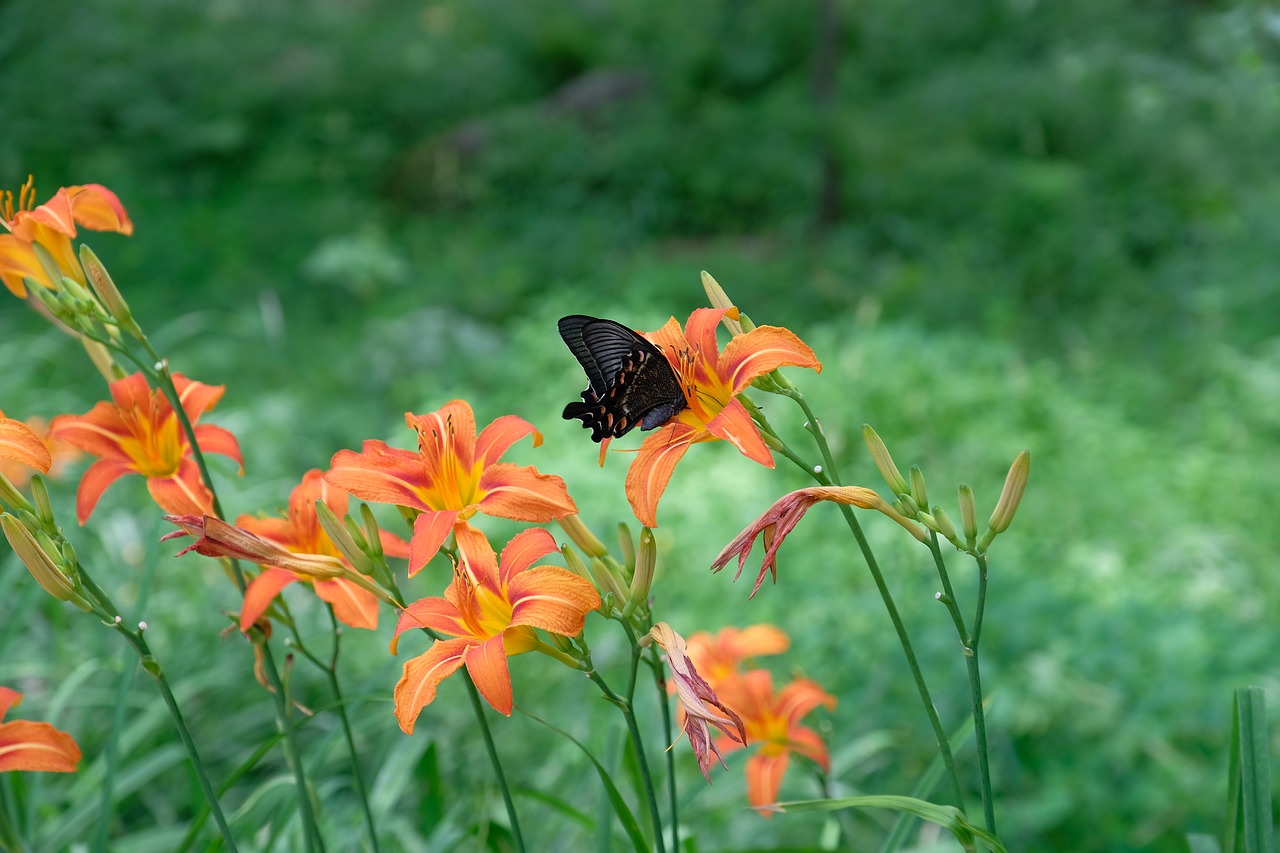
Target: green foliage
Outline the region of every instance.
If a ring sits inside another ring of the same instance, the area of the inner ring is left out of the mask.
[[[1187,831],[1218,832],[1229,691],[1243,682],[1275,687],[1274,459],[1280,442],[1280,350],[1275,331],[1278,180],[1270,169],[1280,136],[1275,37],[1246,5],[1074,3],[839,3],[845,37],[834,105],[824,113],[810,101],[817,22],[788,2],[665,4],[438,2],[271,4],[104,0],[93,4],[8,3],[0,7],[0,52],[22,80],[0,91],[0,179],[5,185],[101,182],[119,192],[138,226],[134,238],[89,237],[161,350],[187,375],[230,387],[213,420],[242,436],[250,476],[215,470],[233,513],[278,508],[302,472],[373,435],[406,443],[400,416],[466,395],[482,421],[514,411],[542,428],[546,444],[517,458],[565,476],[598,533],[631,514],[619,490],[625,457],[596,469],[593,448],[558,413],[582,380],[552,331],[562,313],[599,313],[647,330],[701,302],[696,272],[709,268],[756,321],[793,327],[824,359],[823,376],[797,378],[825,422],[848,480],[880,486],[858,433],[870,421],[905,466],[922,465],[934,500],[952,509],[955,482],[972,482],[981,508],[991,507],[1013,454],[1029,447],[1036,462],[1018,520],[996,543],[983,653],[1001,834],[1010,849],[1182,850]],[[823,507],[783,549],[779,581],[756,597],[703,570],[726,541],[800,477],[753,467],[726,446],[705,446],[684,461],[661,507],[659,601],[690,630],[774,620],[794,636],[790,662],[843,699],[826,732],[836,745],[882,736],[885,750],[835,756],[840,793],[909,791],[931,760],[930,741],[881,606]],[[0,681],[29,693],[22,710],[72,731],[85,748],[86,768],[68,788],[44,778],[1,793],[24,804],[30,837],[55,850],[96,831],[105,738],[122,678],[127,712],[109,830],[119,849],[172,849],[200,802],[149,682],[124,667],[103,630],[35,592],[8,556],[1,572]],[[293,806],[279,750],[244,769],[250,750],[273,736],[269,698],[250,682],[251,653],[235,635],[217,640],[237,602],[223,576],[192,557],[171,561],[137,482],[115,485],[97,512],[106,525],[69,531],[79,550],[136,604],[144,554],[163,554],[145,613],[152,645],[177,687],[216,783],[241,772],[226,801],[237,827],[261,827]],[[459,691],[448,685],[412,740],[395,730],[388,699],[399,665],[386,655],[384,630],[344,635],[343,671],[386,845],[468,849],[501,814]],[[103,394],[75,345],[8,301],[0,312],[1,408],[21,416],[85,411]],[[968,713],[962,672],[926,560],[895,526],[867,522],[932,680],[948,728]],[[520,716],[498,723],[500,745],[522,788],[555,792],[566,808],[532,839],[542,849],[595,842],[568,810],[601,815],[600,789],[575,749]],[[685,760],[682,813],[693,832],[728,849],[817,843],[818,818],[744,815],[739,757],[711,789]],[[605,709],[584,706],[576,679],[513,664],[517,699],[606,756]],[[323,714],[302,726],[307,756],[331,786],[317,792],[334,849],[356,848],[362,826],[332,725]],[[823,230],[814,224],[823,145],[841,165],[840,218]],[[299,666],[292,685],[304,702],[324,703],[322,681]],[[873,846],[888,824],[860,816],[857,844]],[[574,107],[585,74],[614,94]],[[767,399],[768,416],[803,437],[779,400]],[[58,484],[60,518],[70,518],[74,481]],[[957,570],[959,596],[971,595],[972,578]]]

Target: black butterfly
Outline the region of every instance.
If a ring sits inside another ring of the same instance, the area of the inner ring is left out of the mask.
[[[638,425],[643,430],[654,429],[668,422],[688,404],[675,372],[667,359],[657,347],[629,328],[611,320],[572,314],[559,320],[558,327],[561,336],[587,374],[589,385],[581,394],[582,402],[572,402],[565,407],[563,417],[568,420],[581,419],[584,428],[592,429],[592,441],[599,442],[608,437],[620,437]]]

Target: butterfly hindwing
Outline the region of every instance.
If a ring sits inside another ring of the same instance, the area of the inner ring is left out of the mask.
[[[686,406],[686,400],[674,370],[660,350],[631,329],[614,321],[580,315],[571,315],[560,320],[558,326],[561,336],[587,374],[589,385],[582,393],[582,402],[573,402],[565,406],[564,419],[580,419],[584,427],[592,430],[592,440],[599,442],[608,437],[620,437],[638,425],[643,430],[653,429],[667,422]]]

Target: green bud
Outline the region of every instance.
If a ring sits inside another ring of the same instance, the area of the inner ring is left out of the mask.
[[[6,505],[15,510],[24,510],[31,513],[33,509],[31,504],[19,490],[0,472],[0,504]]]
[[[55,520],[48,490],[43,477],[35,476],[30,483],[34,505],[34,512],[42,527],[49,529],[56,529]]]
[[[901,474],[884,443],[873,428],[868,424],[863,425],[863,437],[874,463],[895,495],[909,494],[908,486]]]
[[[11,514],[0,514],[0,527],[13,550],[39,585],[49,594],[59,601],[69,601],[77,596],[73,583],[62,571],[52,555],[59,552],[57,548],[46,548],[35,534]],[[51,545],[46,533],[42,538]]]
[[[556,519],[561,527],[575,544],[587,555],[594,558],[604,556],[608,553],[606,548],[582,521],[579,515],[575,513]]]
[[[362,575],[371,576],[375,570],[373,562],[365,552],[358,547],[343,522],[339,520],[331,508],[321,500],[316,500],[315,505],[318,522],[332,543],[352,567]]]
[[[900,495],[894,505],[901,514],[909,518],[916,518],[920,512],[920,508],[913,497],[909,494],[904,493]]]
[[[629,569],[634,569],[636,562],[636,547],[628,525],[624,522],[618,523],[618,531],[621,553],[623,557],[623,564]]]
[[[932,509],[932,514],[937,532],[954,545],[960,548],[960,541],[953,523],[949,517],[940,505],[935,505]]]
[[[702,284],[712,307],[732,311],[735,307],[733,302],[714,278],[705,270],[701,272]],[[726,314],[722,321],[728,331],[735,336],[743,334],[744,330],[742,323]]]
[[[977,536],[976,503],[972,488],[967,484],[961,484],[958,488],[958,499],[961,513],[962,527],[969,548],[974,548]]]
[[[655,537],[649,528],[643,527],[640,534],[640,542],[628,597],[628,610],[646,605],[654,576],[657,558]]]
[[[360,506],[361,516],[364,525],[366,545],[370,553],[376,558],[384,557],[384,552],[381,541],[380,530],[373,513],[368,504],[362,502]]]
[[[989,520],[989,527],[996,534],[1002,533],[1009,527],[1023,496],[1029,475],[1030,459],[1029,452],[1023,451],[1016,457],[1009,470],[1004,485],[996,506]]]
[[[82,244],[80,248],[80,261],[99,300],[116,325],[136,339],[142,341],[144,337],[141,330],[133,319],[130,308],[111,278],[109,274],[96,255],[87,245]]]
[[[919,465],[913,465],[909,472],[911,495],[919,507],[928,507],[929,505],[923,472]]]

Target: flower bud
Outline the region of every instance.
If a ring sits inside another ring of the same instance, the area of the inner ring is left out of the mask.
[[[935,525],[934,529],[947,540],[958,547],[960,541],[953,523],[940,505],[935,505],[932,509],[932,514]]]
[[[924,476],[922,470],[919,465],[913,465],[909,471],[910,487],[910,493],[918,507],[925,508],[929,506]]]
[[[590,574],[600,592],[610,594],[615,601],[624,605],[628,601],[629,591],[624,585],[622,579],[618,578],[608,565],[598,558],[592,558],[589,564]]]
[[[644,527],[641,531],[634,572],[628,596],[628,609],[644,606],[647,602],[655,571],[657,555],[655,538],[650,528]]]
[[[701,280],[705,291],[712,307],[729,311],[721,321],[732,336],[742,335],[745,330],[739,319],[739,315],[731,299],[710,273],[704,270],[701,274]]]
[[[972,488],[967,484],[961,484],[958,488],[958,499],[961,513],[962,527],[969,548],[973,548],[976,543],[977,533],[976,510],[976,503]]]
[[[366,542],[370,553],[376,558],[384,556],[379,527],[372,511],[368,504],[362,502],[360,506],[361,516],[364,526]]]
[[[71,581],[61,570],[52,556],[37,540],[30,530],[14,516],[6,513],[0,515],[0,527],[13,550],[37,582],[49,594],[59,601],[68,601],[78,597]]]
[[[42,526],[48,529],[56,529],[53,511],[47,487],[43,478],[38,476],[32,478],[30,485],[34,504],[34,514]]]
[[[876,466],[895,495],[908,494],[909,490],[906,482],[893,460],[886,446],[872,427],[868,424],[864,424],[863,431],[863,437],[874,462]]]
[[[105,268],[90,248],[82,243],[80,247],[80,260],[94,291],[107,313],[111,315],[117,326],[139,341],[143,339],[142,331],[132,317],[131,310]]]
[[[636,562],[636,547],[628,525],[624,522],[619,522],[618,529],[620,548],[623,559],[623,564],[629,569],[634,570]]]
[[[126,373],[119,365],[115,363],[110,352],[104,344],[87,337],[81,337],[81,341],[91,361],[108,383],[116,381],[125,377]]]
[[[575,544],[588,556],[594,558],[603,557],[608,553],[606,548],[582,521],[578,514],[574,513],[562,517],[557,520],[561,527]]]
[[[996,506],[989,520],[989,527],[996,534],[1003,533],[1009,526],[1021,501],[1029,475],[1030,459],[1029,451],[1022,451],[1012,463]]]
[[[10,509],[32,512],[33,508],[31,504],[21,492],[0,471],[0,507],[7,505]]]
[[[315,505],[318,522],[332,543],[348,562],[357,571],[364,575],[371,575],[374,570],[373,563],[365,552],[358,547],[343,523],[323,500],[316,500]]]
[[[905,516],[909,518],[914,518],[920,513],[920,508],[913,497],[909,494],[904,493],[899,496],[898,500],[894,502],[894,507]]]

